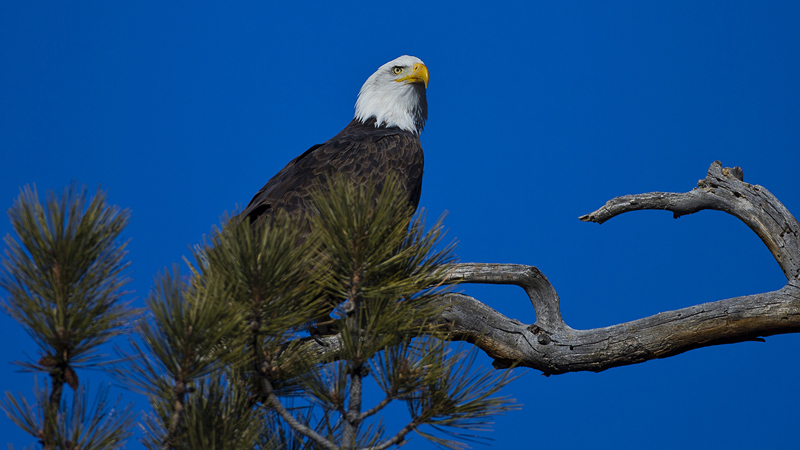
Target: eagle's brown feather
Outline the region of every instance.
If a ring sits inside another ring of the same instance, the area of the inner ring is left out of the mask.
[[[356,185],[374,184],[378,193],[387,175],[393,173],[408,196],[409,205],[416,209],[420,200],[424,160],[423,152],[418,134],[395,127],[376,127],[374,117],[363,123],[355,119],[339,133],[325,143],[316,145],[291,161],[269,181],[253,198],[239,217],[243,220],[249,217],[251,224],[265,223],[278,210],[283,210],[293,215],[307,215],[313,212],[311,195],[314,190],[325,186],[330,175],[347,175]]]

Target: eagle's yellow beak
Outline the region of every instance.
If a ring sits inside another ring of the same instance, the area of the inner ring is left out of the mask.
[[[413,70],[411,74],[396,80],[397,82],[414,83],[423,82],[426,88],[427,88],[429,77],[428,69],[425,65],[420,63],[416,63],[413,67]]]

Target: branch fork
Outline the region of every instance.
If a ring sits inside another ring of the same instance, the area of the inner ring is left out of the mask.
[[[575,330],[565,324],[561,315],[558,295],[545,276],[536,267],[510,264],[459,264],[449,280],[462,283],[514,284],[522,287],[528,295],[536,313],[537,321],[529,326],[508,318],[471,297],[459,294],[448,294],[444,300],[450,304],[441,319],[449,323],[456,337],[474,343],[495,359],[495,367],[502,368],[513,364],[539,369],[546,375],[585,370],[596,371],[670,356],[699,347],[752,340],[762,340],[762,336],[800,331],[800,224],[766,188],[744,182],[742,168],[725,168],[717,161],[710,166],[706,177],[698,182],[698,187],[687,193],[654,192],[613,198],[595,212],[582,216],[580,220],[600,224],[623,213],[640,210],[665,210],[673,212],[674,218],[708,209],[723,211],[738,218],[759,236],[773,255],[788,280],[786,287],[776,291],[718,301],[667,312],[621,324],[589,330]]]
[[[686,193],[655,192],[614,198],[596,211],[580,217],[581,221],[601,224],[623,213],[641,210],[668,210],[675,218],[708,209],[722,211],[737,217],[759,236],[774,257],[787,279],[787,284],[779,290],[700,304],[606,327],[584,330],[571,329],[562,318],[558,293],[537,267],[515,264],[492,264],[470,263],[455,265],[448,282],[455,283],[508,284],[521,287],[527,294],[536,314],[536,323],[527,324],[505,316],[478,300],[467,295],[452,293],[443,295],[441,300],[446,307],[438,320],[450,328],[453,339],[473,343],[494,359],[495,368],[518,366],[534,368],[548,375],[579,371],[599,371],[658,358],[665,358],[700,347],[757,340],[770,335],[800,332],[800,225],[782,203],[764,187],[745,183],[741,167],[725,168],[717,161],[711,164],[706,177],[698,182],[697,187]],[[330,337],[326,347],[310,341],[303,346],[314,355],[330,358],[337,350],[339,337]]]

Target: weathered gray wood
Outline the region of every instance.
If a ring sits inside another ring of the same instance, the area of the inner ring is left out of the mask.
[[[448,294],[444,299],[450,305],[441,318],[451,324],[455,338],[474,343],[495,360],[495,367],[502,368],[514,364],[537,369],[548,375],[579,371],[601,371],[614,367],[640,363],[648,360],[667,357],[700,347],[755,340],[768,335],[800,332],[800,286],[789,284],[777,291],[722,300],[658,314],[622,324],[587,330],[575,330],[566,326],[552,329],[541,326],[538,321],[532,325],[526,325],[514,319],[510,319],[475,299],[461,294]]]
[[[663,193],[659,192],[618,197],[611,200],[595,212],[582,216],[579,220],[601,223],[625,212],[640,210],[667,210],[672,212],[675,218],[707,209],[723,211],[738,218],[759,236],[773,255],[788,279],[796,279],[800,274],[800,228],[798,222],[779,200],[764,187],[743,182],[743,173],[741,168],[723,168],[719,160],[710,165],[706,178],[698,181],[698,187],[687,193]]]
[[[564,327],[564,323],[560,311],[560,300],[555,290],[545,276],[536,267],[516,264],[491,264],[467,263],[457,265],[450,276],[450,281],[456,283],[460,282],[490,284],[510,284],[519,286],[525,290],[529,297],[536,314],[537,321],[541,326],[553,329]]]
[[[449,326],[454,339],[472,342],[495,360],[495,368],[505,368],[514,365],[535,368],[548,375],[579,371],[597,371],[671,356],[700,347],[755,340],[771,335],[800,332],[800,225],[784,206],[764,187],[743,183],[741,168],[725,168],[717,161],[711,165],[707,177],[698,182],[698,188],[686,193],[652,193],[623,196],[611,200],[598,210],[579,219],[586,221],[602,223],[624,212],[648,209],[669,210],[677,217],[707,209],[724,211],[740,219],[759,236],[772,253],[788,280],[787,286],[775,291],[705,303],[607,327],[585,330],[574,330],[563,322],[558,295],[545,276],[536,267],[513,264],[458,264],[449,279],[454,283],[510,284],[520,286],[527,294],[536,313],[536,322],[529,325],[503,315],[472,297],[452,293],[441,296],[446,308],[438,320]],[[338,337],[330,337],[326,347],[310,340],[305,347],[317,356],[330,358],[337,350]]]

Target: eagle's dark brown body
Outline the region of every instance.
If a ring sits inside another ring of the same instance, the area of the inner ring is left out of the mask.
[[[374,182],[378,193],[388,173],[397,177],[408,196],[409,203],[415,210],[420,200],[423,171],[424,157],[418,134],[395,127],[375,127],[375,118],[370,118],[364,124],[355,119],[338,134],[326,142],[312,147],[289,163],[269,181],[253,198],[240,216],[242,220],[248,217],[253,225],[267,221],[277,210],[284,210],[292,214],[303,215],[312,212],[311,193],[319,186],[325,186],[329,175],[343,175],[350,178],[354,184],[361,185]]]

